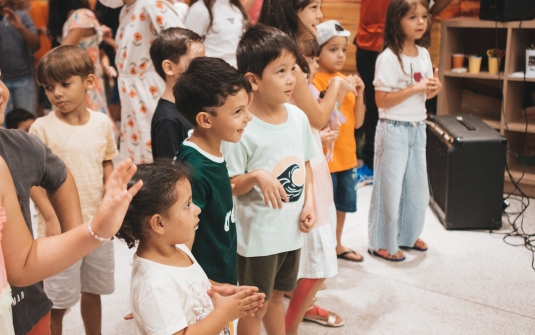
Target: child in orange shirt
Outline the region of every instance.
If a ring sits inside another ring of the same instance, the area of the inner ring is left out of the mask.
[[[346,95],[340,108],[342,115],[339,119],[346,119],[344,123],[339,125],[339,136],[334,145],[332,161],[328,163],[332,179],[337,218],[337,226],[336,230],[337,244],[336,249],[337,257],[346,260],[359,262],[363,260],[362,256],[341,244],[341,236],[347,212],[356,212],[357,161],[356,154],[356,142],[354,136],[354,129],[358,129],[363,123],[365,111],[363,101],[364,83],[357,75],[344,76],[341,72],[346,59],[346,53],[350,32],[344,29],[339,21],[329,20],[317,25],[317,40],[321,47],[321,51],[318,60],[320,68],[313,81],[314,86],[320,91],[326,90],[331,78],[338,76],[344,78],[352,85],[356,87],[357,95],[350,93]]]

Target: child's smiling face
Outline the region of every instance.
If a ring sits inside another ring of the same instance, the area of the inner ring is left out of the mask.
[[[303,31],[299,31],[297,35],[301,35],[307,32],[311,32],[315,35],[317,31],[316,25],[320,23],[323,16],[321,9],[321,0],[312,0],[306,7],[296,13],[298,17],[304,27]]]
[[[252,114],[250,113],[248,108],[252,98],[252,94],[248,94],[245,89],[242,89],[234,95],[228,95],[223,106],[208,108],[216,113],[210,115],[211,131],[214,137],[222,141],[235,143],[239,142],[247,124],[252,118]]]

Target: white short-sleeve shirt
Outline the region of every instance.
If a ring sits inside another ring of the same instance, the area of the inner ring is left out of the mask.
[[[378,56],[375,71],[375,77],[373,82],[376,91],[395,92],[406,88],[422,80],[433,77],[433,72],[432,65],[429,53],[424,47],[417,46],[418,56],[412,57],[402,55],[403,68],[394,52],[389,48],[386,49]],[[425,106],[426,96],[426,92],[420,92],[409,97],[397,105],[387,108],[379,108],[379,117],[383,119],[389,119],[398,121],[417,122],[422,121],[426,119],[426,110]]]
[[[185,27],[201,35],[205,35],[204,45],[206,50],[206,56],[221,58],[231,65],[237,68],[236,52],[239,41],[244,31],[244,17],[240,10],[235,6],[231,4],[229,0],[215,0],[212,8],[213,18],[213,24],[209,30],[209,13],[203,0],[199,0],[191,6],[185,20]]]
[[[145,335],[162,335],[173,334],[201,320],[209,314],[214,308],[213,302],[207,292],[211,287],[210,281],[189,250],[183,245],[176,245],[188,255],[193,262],[190,266],[184,267],[168,266],[139,257],[134,255],[131,281],[130,298],[131,307],[136,327],[136,333]],[[225,335],[230,333],[227,326],[220,334]]]

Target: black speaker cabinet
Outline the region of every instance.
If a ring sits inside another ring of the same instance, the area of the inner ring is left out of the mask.
[[[436,116],[428,122],[427,133],[427,165],[431,198],[430,205],[433,210],[446,229],[485,229],[492,230],[501,228],[502,220],[504,176],[506,153],[506,139],[474,115],[458,115]]]
[[[481,20],[502,21],[511,21],[530,20],[535,18],[535,0],[480,0],[480,12],[479,16]]]

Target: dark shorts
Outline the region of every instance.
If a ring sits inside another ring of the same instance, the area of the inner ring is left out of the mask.
[[[357,185],[357,167],[351,169],[343,171],[332,173],[331,175],[333,186],[334,199],[336,210],[341,212],[352,213],[357,211],[356,200],[357,202],[357,193],[356,189]]]
[[[300,253],[301,249],[267,256],[253,257],[244,257],[238,254],[238,279],[240,285],[253,286],[258,287],[260,293],[266,294],[265,301],[269,300],[272,290],[283,291],[293,291],[296,287],[299,265]]]

